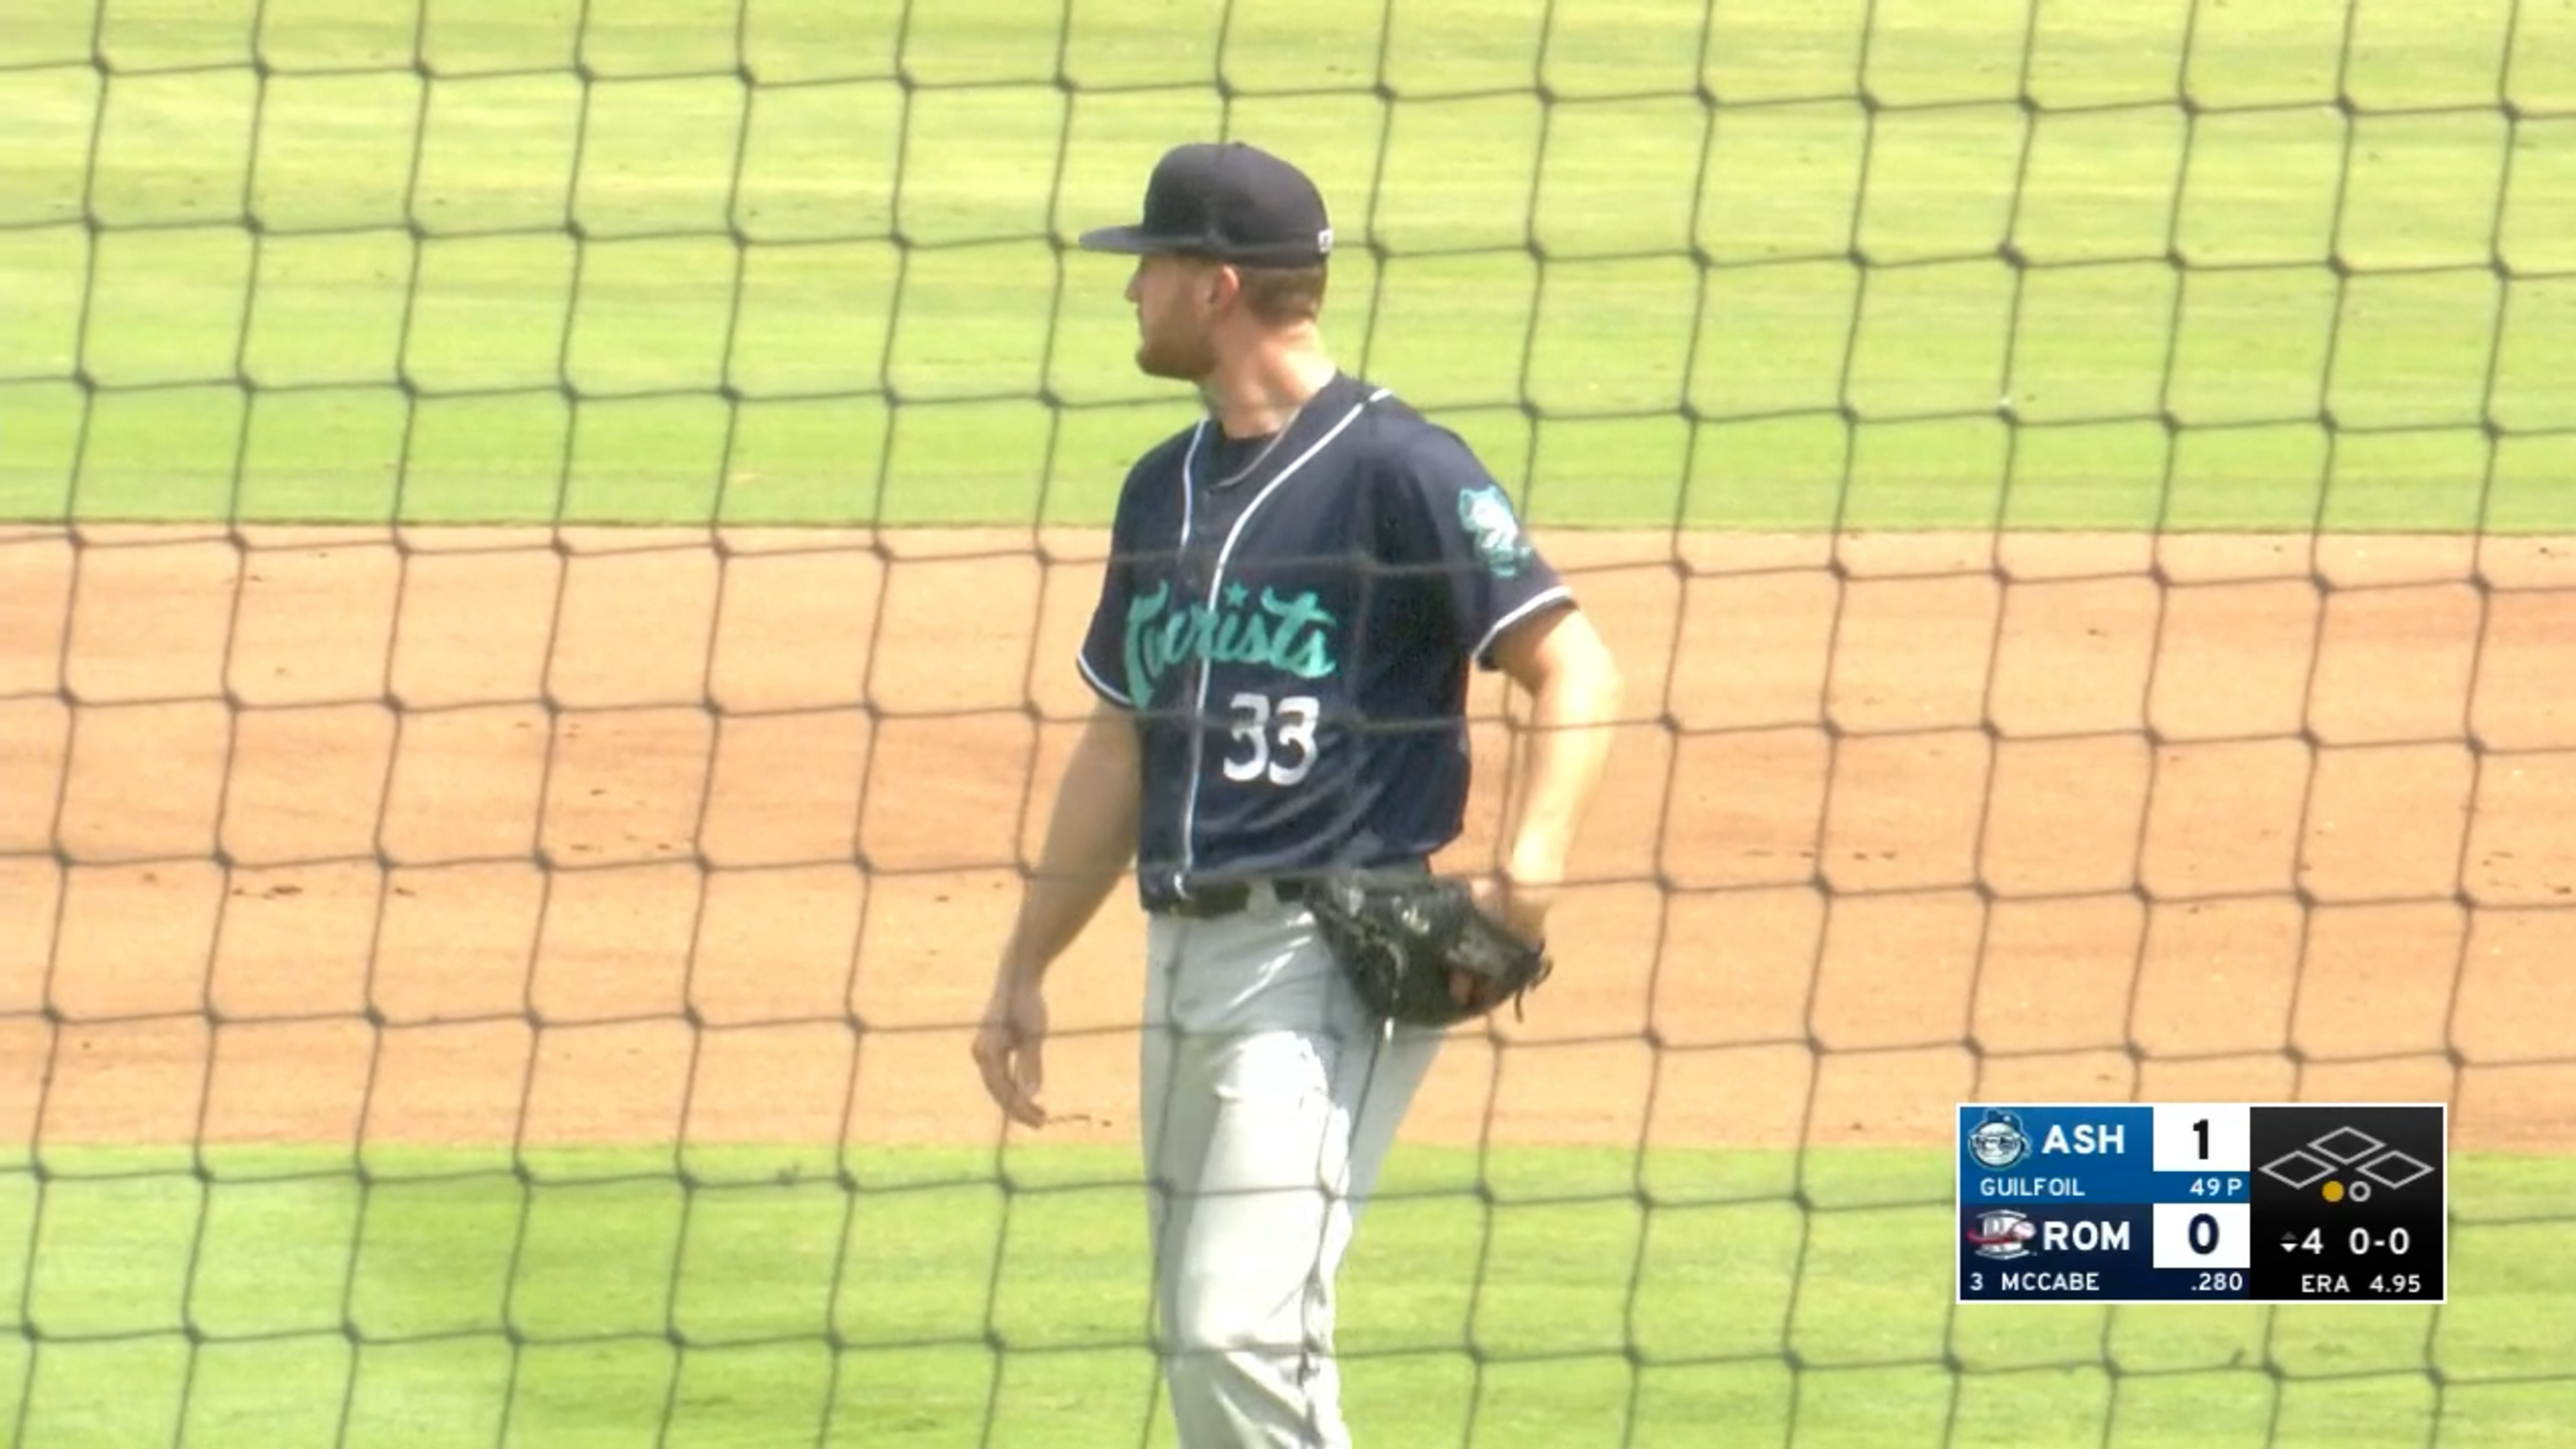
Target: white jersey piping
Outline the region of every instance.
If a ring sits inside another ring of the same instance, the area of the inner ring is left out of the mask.
[[[1267,499],[1353,423],[1369,405],[1390,396],[1392,389],[1381,387],[1350,409],[1324,435],[1285,465],[1252,499],[1234,521],[1220,547],[1207,587],[1206,599],[1210,608],[1221,594],[1226,565],[1246,525]],[[1173,878],[1174,893],[1187,898],[1187,876],[1195,861],[1195,812],[1202,777],[1207,693],[1213,662],[1203,658],[1199,662],[1191,728],[1190,770],[1181,825],[1181,863]],[[1181,545],[1186,551],[1190,539],[1188,501],[1195,488],[1191,463],[1200,431],[1194,429],[1191,446],[1183,457],[1184,519]]]
[[[1471,659],[1482,660],[1495,641],[1514,624],[1551,604],[1571,601],[1572,595],[1570,587],[1559,585],[1539,594],[1508,613],[1491,626],[1471,653]]]
[[[1126,708],[1133,708],[1133,701],[1123,692],[1112,686],[1094,670],[1084,651],[1078,649],[1075,653],[1075,661],[1077,669],[1093,688],[1116,705]]]

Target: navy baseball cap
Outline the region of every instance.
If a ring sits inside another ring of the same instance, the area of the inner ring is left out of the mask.
[[[1084,249],[1125,254],[1178,253],[1255,266],[1300,267],[1322,262],[1332,250],[1332,232],[1323,199],[1313,181],[1291,163],[1243,142],[1185,144],[1168,151],[1150,174],[1140,223],[1085,231],[1078,240]]]

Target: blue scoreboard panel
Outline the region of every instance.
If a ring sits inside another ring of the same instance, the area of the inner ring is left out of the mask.
[[[2447,1252],[2447,1118],[2444,1104],[2154,1104],[1960,1105],[1957,1147],[1958,1301],[2443,1302]]]

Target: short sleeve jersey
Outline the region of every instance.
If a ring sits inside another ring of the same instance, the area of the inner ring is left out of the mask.
[[[1132,711],[1141,740],[1138,890],[1148,910],[1176,904],[1209,880],[1420,860],[1455,839],[1462,825],[1470,765],[1464,707],[1470,664],[1492,667],[1492,647],[1514,624],[1573,602],[1568,588],[1525,538],[1509,497],[1463,441],[1378,388],[1339,374],[1256,452],[1204,421],[1156,447],[1133,466],[1119,500],[1100,600],[1078,657],[1081,674],[1101,696]]]

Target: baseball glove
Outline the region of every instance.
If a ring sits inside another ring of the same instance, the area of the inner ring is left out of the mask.
[[[1320,879],[1305,895],[1319,932],[1367,1004],[1380,1016],[1405,1024],[1444,1027],[1488,1013],[1508,1000],[1514,1003],[1548,976],[1552,964],[1542,943],[1527,940],[1477,907],[1464,881],[1434,875],[1341,872]],[[1472,986],[1464,1003],[1452,991],[1453,973]]]

